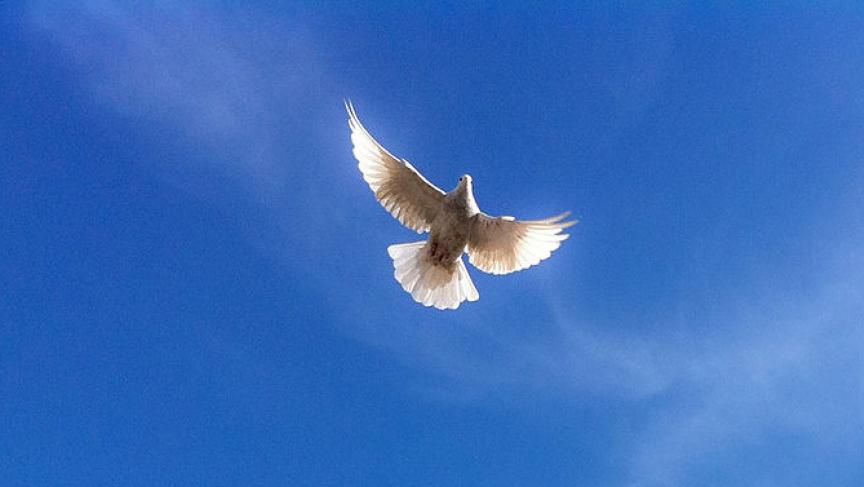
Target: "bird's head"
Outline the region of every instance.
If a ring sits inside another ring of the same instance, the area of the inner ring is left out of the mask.
[[[465,203],[472,213],[476,213],[479,212],[473,193],[472,179],[470,175],[466,174],[459,178],[459,183],[453,192],[458,198],[464,199]]]
[[[463,175],[463,176],[459,178],[459,182],[457,188],[461,189],[463,188],[471,190],[472,186],[472,179],[470,175],[466,174]]]

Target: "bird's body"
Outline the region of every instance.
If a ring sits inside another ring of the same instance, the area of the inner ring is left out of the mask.
[[[480,212],[473,200],[470,184],[470,176],[465,175],[461,181],[467,181],[467,185],[461,182],[459,186],[445,195],[441,207],[432,223],[426,250],[426,257],[437,266],[452,269],[456,262],[461,256],[467,246],[472,218]]]
[[[430,232],[429,240],[389,246],[388,252],[394,262],[394,277],[417,302],[441,309],[456,309],[464,300],[473,301],[480,299],[461,257],[467,251],[471,263],[482,270],[494,274],[505,274],[529,267],[548,257],[569,236],[559,232],[577,222],[562,222],[568,212],[545,220],[518,221],[511,217],[492,217],[480,211],[473,194],[472,177],[463,174],[456,188],[446,194],[427,180],[406,161],[398,159],[376,142],[360,122],[351,104],[346,103],[354,148],[361,172],[383,206],[404,225],[420,233]]]

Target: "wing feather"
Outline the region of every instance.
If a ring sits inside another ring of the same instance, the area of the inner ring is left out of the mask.
[[[445,193],[420,174],[407,160],[396,158],[375,140],[359,120],[352,104],[346,101],[354,155],[364,179],[368,184],[383,207],[401,223],[407,227],[420,233],[429,231],[432,223],[441,206]]]
[[[577,221],[563,221],[570,213],[566,212],[550,218],[540,220],[520,221],[512,217],[493,217],[481,212],[474,216],[467,246],[470,263],[481,270],[493,274],[506,274],[525,269],[549,257],[569,236],[561,231],[577,223]]]

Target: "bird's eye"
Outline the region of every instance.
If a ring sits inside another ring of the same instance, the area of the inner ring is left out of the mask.
[[[464,177],[460,177],[459,180],[461,183],[464,179]]]

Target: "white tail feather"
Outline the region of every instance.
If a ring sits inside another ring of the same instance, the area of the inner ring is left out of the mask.
[[[453,269],[449,270],[433,264],[425,258],[425,241],[393,245],[388,248],[388,252],[393,260],[395,270],[393,275],[406,292],[410,293],[414,300],[427,306],[433,306],[439,309],[456,309],[464,300],[473,301],[479,300],[479,295],[468,273],[461,256]]]

